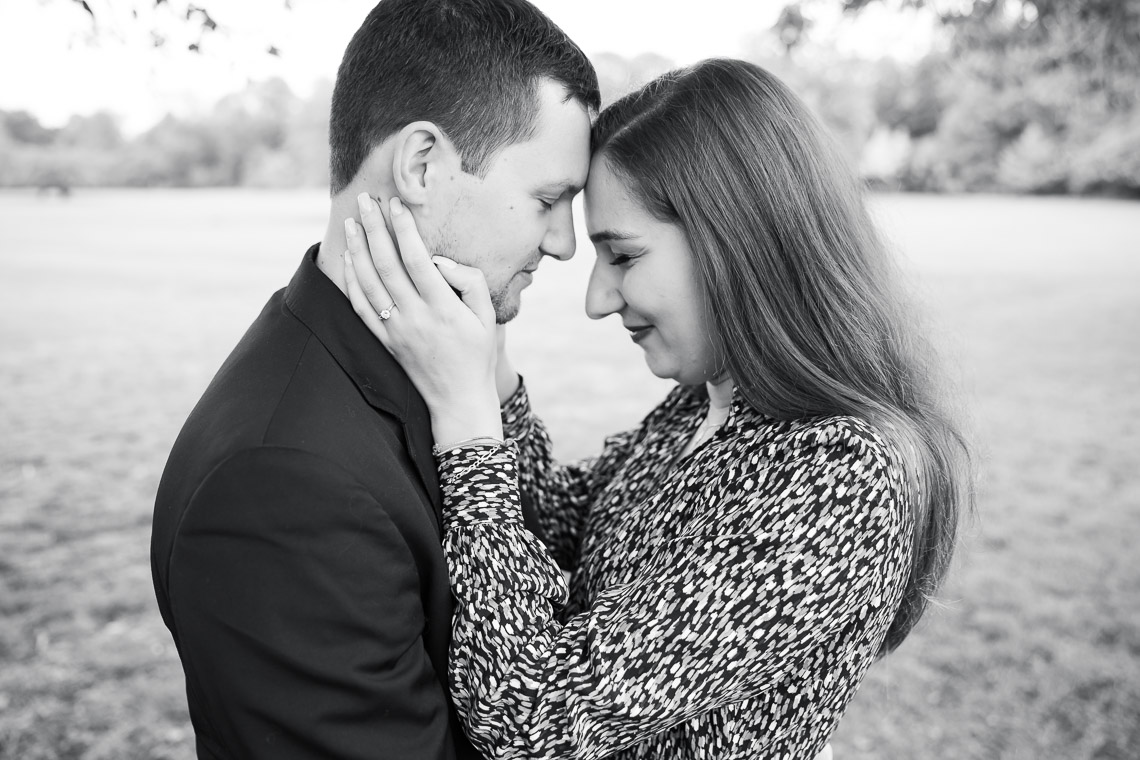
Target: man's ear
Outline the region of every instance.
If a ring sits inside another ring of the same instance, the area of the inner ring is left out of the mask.
[[[454,177],[460,169],[461,163],[454,147],[436,124],[426,121],[419,121],[408,124],[400,131],[394,144],[392,174],[396,191],[403,201],[412,205],[422,205],[436,186]]]

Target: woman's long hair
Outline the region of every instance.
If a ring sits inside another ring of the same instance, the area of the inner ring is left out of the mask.
[[[758,66],[739,60],[713,59],[660,77],[608,107],[594,125],[592,143],[647,211],[660,220],[677,224],[686,232],[700,276],[719,354],[744,398],[757,411],[781,419],[820,415],[850,415],[870,421],[895,447],[908,476],[913,517],[913,562],[898,612],[886,635],[881,654],[896,648],[917,622],[949,569],[960,513],[973,505],[968,450],[958,428],[943,410],[929,351],[897,289],[898,276],[864,204],[864,190],[806,106],[779,79]]]

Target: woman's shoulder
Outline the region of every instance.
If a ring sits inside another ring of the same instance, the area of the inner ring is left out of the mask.
[[[850,415],[834,415],[800,418],[791,422],[788,434],[804,444],[822,447],[846,447],[862,449],[872,454],[886,455],[889,445],[886,438],[876,425],[865,419]]]
[[[744,484],[755,484],[753,498],[772,505],[771,516],[798,514],[818,518],[821,513],[831,514],[842,524],[872,526],[891,532],[903,531],[909,492],[906,475],[890,435],[873,422],[850,415],[804,417],[782,421],[770,420],[768,434],[754,456],[746,457],[754,464],[742,473]]]
[[[884,473],[894,473],[900,462],[896,445],[888,432],[868,420],[850,415],[820,415],[781,420],[766,418],[754,420],[755,428],[749,436],[754,440],[753,445],[767,462],[781,461],[788,462],[795,461],[825,469],[833,469],[836,465],[880,470]]]

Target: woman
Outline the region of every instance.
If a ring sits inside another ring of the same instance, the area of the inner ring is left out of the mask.
[[[595,125],[585,212],[597,258],[586,295],[590,317],[618,314],[654,373],[679,384],[637,429],[609,438],[598,458],[566,467],[553,463],[546,433],[504,358],[496,362],[494,313],[474,271],[436,257],[433,270],[408,214],[394,200],[391,221],[413,287],[379,281],[360,234],[346,255],[348,290],[358,312],[407,369],[431,409],[444,502],[445,544],[457,603],[450,673],[453,694],[473,742],[490,756],[540,758],[807,758],[823,749],[873,659],[899,645],[921,616],[950,561],[959,510],[968,500],[963,441],[940,412],[907,315],[893,289],[894,274],[864,207],[861,191],[801,102],[772,75],[745,61],[713,60],[662,77],[605,109]],[[522,527],[519,499],[525,494],[537,507],[546,546]],[[375,256],[397,261],[390,240],[369,240]],[[496,366],[504,399],[496,407]],[[561,567],[571,573],[568,600]]]

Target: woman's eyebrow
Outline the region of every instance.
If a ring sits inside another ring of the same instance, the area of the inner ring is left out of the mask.
[[[637,235],[630,233],[613,230],[603,230],[588,235],[591,242],[595,244],[612,241],[617,241],[635,239]]]

